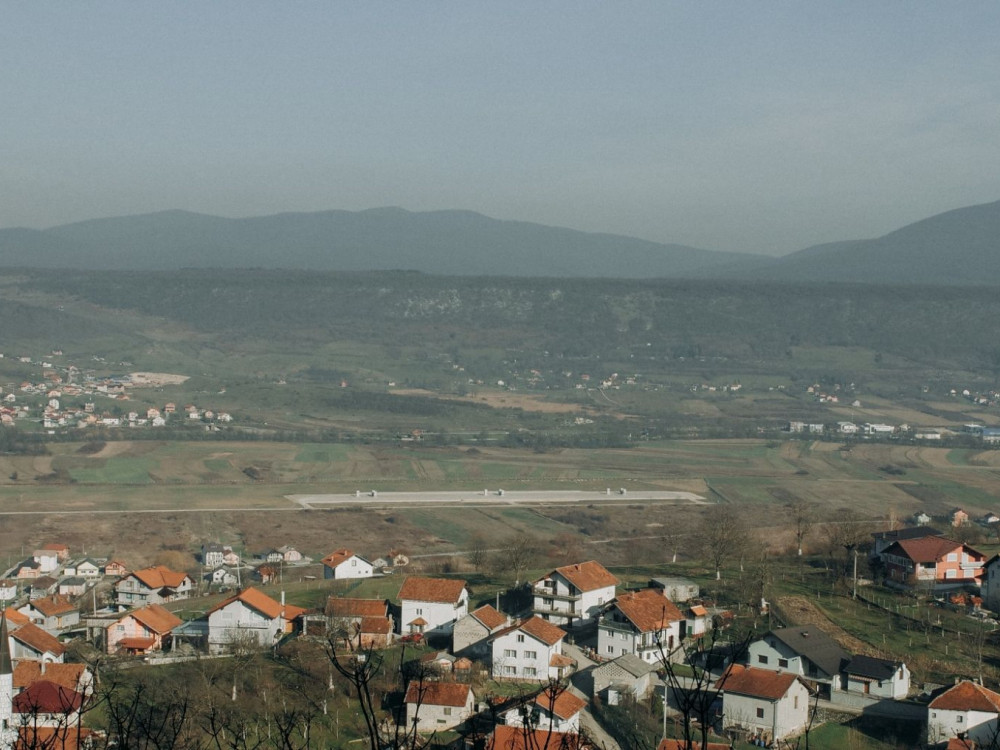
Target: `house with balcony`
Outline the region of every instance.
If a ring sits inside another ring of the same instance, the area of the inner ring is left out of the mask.
[[[596,620],[605,604],[614,599],[617,579],[598,562],[588,561],[555,569],[532,584],[533,602],[533,613],[555,624],[573,627]]]
[[[598,621],[598,652],[602,658],[610,659],[627,654],[634,654],[647,663],[658,663],[663,658],[669,658],[673,661],[680,658],[681,626],[686,619],[675,604],[657,589],[645,589],[639,591],[622,594],[606,605]]]
[[[185,572],[172,571],[161,564],[129,573],[115,584],[115,598],[117,603],[126,606],[144,606],[148,604],[158,604],[190,597],[194,582]]]
[[[105,645],[107,654],[144,655],[152,651],[161,650],[168,641],[171,631],[182,624],[182,620],[159,605],[152,604],[125,614],[105,628]]]
[[[935,590],[945,590],[969,586],[979,586],[982,582],[986,556],[968,545],[945,537],[926,537],[922,538],[898,540],[882,552],[887,581],[904,586],[926,586]]]
[[[801,734],[809,723],[809,690],[800,678],[791,673],[781,673],[733,664],[715,685],[723,694],[723,728],[744,731],[748,736],[762,741],[769,747],[783,738]]]

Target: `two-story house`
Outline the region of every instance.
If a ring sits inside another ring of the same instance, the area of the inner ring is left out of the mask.
[[[399,593],[401,605],[400,627],[403,634],[422,634],[426,636],[446,635],[451,633],[455,622],[466,615],[468,610],[468,593],[464,580],[410,576],[404,582]]]
[[[899,540],[888,547],[883,553],[887,580],[906,586],[922,585],[941,590],[971,585],[976,587],[981,583],[986,556],[964,543],[944,537],[923,537],[925,538]]]
[[[107,626],[105,630],[105,646],[108,654],[142,655],[154,651],[162,649],[172,630],[182,624],[182,620],[158,604],[152,604],[124,614],[116,621]]]
[[[571,658],[563,655],[562,648],[566,632],[536,615],[499,631],[490,637],[492,661],[492,673],[495,678],[544,681],[552,679],[558,680],[569,674],[575,663]]]
[[[617,579],[598,562],[590,561],[557,568],[532,583],[533,613],[555,624],[573,627],[595,620],[605,604],[614,599]]]
[[[680,660],[681,624],[685,619],[674,603],[656,589],[646,589],[635,592],[622,594],[606,605],[598,623],[598,652],[603,658],[611,659],[624,654],[634,654],[647,663],[659,662],[666,657],[673,661]]]
[[[126,606],[144,606],[148,604],[160,604],[165,602],[188,598],[191,593],[194,582],[186,573],[171,570],[161,564],[129,573],[115,584],[115,598],[117,603]]]
[[[843,689],[843,670],[852,656],[824,632],[814,627],[787,627],[769,631],[764,637],[753,642],[748,647],[748,662],[750,666],[760,669],[797,675],[817,684],[822,698],[829,700],[833,694]]]
[[[210,653],[219,654],[237,648],[262,648],[274,645],[290,630],[291,624],[305,610],[275,600],[255,588],[251,587],[221,602],[208,612],[208,644]]]
[[[329,597],[324,613],[330,623],[328,633],[341,638],[348,647],[353,649],[382,648],[388,646],[392,641],[393,619],[389,612],[388,604],[385,600]]]
[[[18,610],[28,617],[30,621],[47,631],[53,633],[78,624],[80,620],[80,613],[78,608],[65,597],[58,594],[31,600]]]

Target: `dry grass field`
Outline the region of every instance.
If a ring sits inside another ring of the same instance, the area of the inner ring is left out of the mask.
[[[690,530],[707,508],[682,502],[640,500],[641,491],[688,491],[717,502],[750,507],[749,519],[772,539],[784,539],[785,505],[797,498],[811,505],[820,519],[838,519],[846,510],[877,522],[888,516],[903,517],[921,509],[937,516],[960,504],[974,516],[1000,508],[1000,452],[862,443],[844,451],[838,444],[803,441],[720,440],[649,443],[632,449],[527,451],[489,448],[432,447],[418,443],[390,446],[272,443],[127,441],[104,444],[53,443],[47,456],[0,456],[0,553],[11,559],[45,542],[63,541],[80,553],[121,556],[136,565],[169,555],[190,556],[205,541],[220,540],[251,552],[288,543],[315,557],[345,544],[374,557],[396,548],[423,555],[426,567],[441,566],[477,532],[494,541],[523,532],[611,562],[624,562],[637,554],[665,554],[664,536],[683,526],[692,555],[698,539]],[[497,501],[495,507],[373,507],[361,500],[358,507],[304,510],[287,495],[344,494],[376,489],[382,492],[479,491],[501,487],[514,490],[583,490],[603,493],[606,488],[628,488],[630,495],[569,506],[544,503],[514,506]]]

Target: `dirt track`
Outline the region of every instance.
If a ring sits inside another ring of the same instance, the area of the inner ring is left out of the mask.
[[[851,635],[835,624],[807,598],[800,596],[779,597],[777,603],[786,617],[795,621],[788,625],[815,625],[829,635],[839,644],[851,653],[860,654],[868,653],[871,649],[869,645]]]

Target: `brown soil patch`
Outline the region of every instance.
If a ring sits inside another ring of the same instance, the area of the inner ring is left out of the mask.
[[[851,635],[835,624],[807,598],[800,596],[778,597],[777,603],[786,617],[792,620],[788,625],[815,625],[826,633],[850,653],[867,653],[870,649],[869,645]]]
[[[425,389],[395,389],[391,391],[395,395],[432,397],[442,400],[481,404],[485,404],[493,408],[513,408],[542,413],[581,413],[594,414],[598,412],[591,407],[581,405],[555,402],[544,400],[537,396],[504,392],[480,392],[473,396],[442,395]]]

